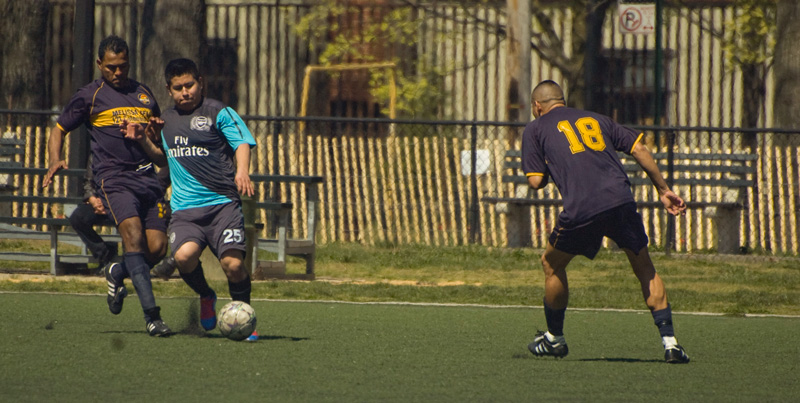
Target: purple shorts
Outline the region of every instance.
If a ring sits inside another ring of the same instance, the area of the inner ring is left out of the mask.
[[[169,207],[164,200],[164,192],[155,175],[131,171],[118,173],[113,177],[101,180],[98,187],[101,198],[110,218],[118,225],[123,221],[132,217],[140,217],[144,229],[156,230],[166,232]]]
[[[602,245],[603,237],[607,237],[614,241],[619,247],[628,249],[636,253],[648,245],[649,240],[644,229],[642,218],[636,209],[636,203],[627,203],[598,214],[587,221],[576,225],[567,226],[559,219],[557,226],[550,235],[549,242],[556,249],[574,255],[583,255],[590,259],[594,258]]]
[[[199,245],[202,250],[207,246],[218,259],[228,250],[239,250],[246,254],[244,221],[241,206],[238,202],[231,202],[217,205],[180,210],[172,212],[169,231],[169,240],[172,251],[176,251],[185,243],[190,241]]]

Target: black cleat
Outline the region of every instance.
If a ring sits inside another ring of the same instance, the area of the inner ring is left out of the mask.
[[[124,299],[127,295],[127,290],[123,283],[118,284],[112,275],[112,270],[122,270],[118,263],[111,263],[104,267],[105,276],[107,281],[108,291],[107,301],[110,312],[116,315],[120,313],[122,309]]]
[[[552,356],[558,358],[562,358],[566,356],[569,351],[566,343],[562,337],[561,341],[554,343],[550,342],[543,331],[539,331],[535,336],[534,341],[528,345],[528,349],[536,356]]]
[[[665,350],[665,359],[666,363],[676,364],[680,364],[689,363],[690,359],[681,345],[677,345],[673,347]]]
[[[163,280],[168,280],[172,276],[176,269],[176,262],[172,256],[167,256],[169,257],[164,258],[161,262],[152,268],[151,273],[151,277],[157,277]]]
[[[161,319],[157,319],[147,323],[146,328],[150,336],[161,337],[165,337],[169,336],[173,334],[171,330]]]

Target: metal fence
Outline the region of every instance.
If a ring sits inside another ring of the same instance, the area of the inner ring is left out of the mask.
[[[591,88],[594,110],[616,117],[618,121],[633,124],[653,124],[654,116],[660,116],[664,125],[729,127],[750,126],[752,120],[744,116],[749,105],[756,105],[757,127],[772,126],[771,104],[774,88],[771,74],[766,74],[765,93],[754,101],[745,91],[755,81],[738,67],[728,65],[724,39],[731,29],[726,25],[740,12],[732,1],[666,3],[664,29],[664,98],[658,115],[653,110],[654,35],[636,35],[620,32],[616,3],[606,11],[597,63],[596,85]],[[304,72],[307,65],[319,64],[319,51],[324,43],[309,44],[297,35],[292,28],[319,2],[298,0],[206,0],[205,43],[214,59],[207,70],[209,95],[227,102],[243,114],[274,116],[299,116]],[[340,26],[360,27],[398,8],[411,9],[407,17],[418,23],[414,48],[402,50],[415,56],[399,58],[403,64],[419,58],[442,73],[442,103],[433,106],[440,120],[511,121],[506,54],[505,13],[502,2],[400,1],[351,1],[347,3],[355,10],[338,22]],[[70,76],[74,0],[52,0],[47,39],[47,92],[55,109],[65,104],[75,87]],[[584,23],[557,1],[543,3],[543,12],[552,20],[554,32],[562,42],[552,49],[560,59],[551,61],[537,52],[531,52],[532,80],[557,79],[568,91],[576,85],[563,70],[583,63],[572,39],[574,28]],[[95,12],[95,44],[112,32],[127,37],[132,47],[132,77],[141,78],[144,64],[153,62],[143,59],[141,23],[144,0],[97,0]],[[356,106],[369,100],[333,96],[320,104],[348,103],[353,108],[341,107],[330,115],[363,117]],[[543,33],[543,27],[533,22],[532,33],[538,39]]]
[[[322,201],[317,237],[318,243],[355,242],[366,244],[403,244],[460,245],[473,243],[490,246],[509,245],[508,216],[491,204],[480,201],[484,196],[510,196],[515,194],[514,185],[502,182],[504,152],[513,147],[509,139],[521,135],[523,125],[496,122],[442,121],[431,122],[373,119],[296,118],[243,116],[258,142],[252,158],[252,172],[300,175],[319,175],[326,178],[319,192]],[[671,244],[676,252],[714,251],[720,237],[734,236],[741,250],[769,254],[797,254],[800,247],[798,216],[800,141],[799,132],[696,127],[642,127],[646,142],[654,152],[691,154],[744,153],[756,154],[755,186],[748,187],[741,196],[743,207],[732,230],[721,229],[714,209],[693,209],[674,221],[674,232],[668,231],[668,216],[661,207],[640,207],[653,248],[662,249]],[[48,127],[5,127],[3,136],[22,138],[26,140],[26,155],[13,157],[27,167],[46,167],[48,160],[46,146]],[[292,202],[297,206],[292,213],[291,235],[305,236],[305,195],[302,186],[283,185],[273,189],[257,188],[259,200],[271,199]],[[735,177],[736,170],[712,169],[695,174],[697,184],[674,186],[674,190],[688,201],[713,201],[724,197],[724,189],[704,185],[702,179]],[[531,207],[531,246],[543,247],[556,220],[559,206]],[[15,195],[34,195],[45,192],[64,196],[68,189],[62,177],[50,188],[41,190],[39,177],[26,177],[15,186]],[[60,215],[50,207],[15,202],[12,206],[14,215]],[[640,185],[633,188],[638,201],[658,201],[652,186]],[[553,187],[541,191],[543,195],[559,196]],[[258,220],[270,222],[264,214]]]

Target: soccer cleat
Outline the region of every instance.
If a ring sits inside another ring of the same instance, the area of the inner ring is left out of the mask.
[[[146,328],[150,336],[161,337],[166,337],[171,335],[172,333],[171,329],[160,319],[158,319],[147,323]]]
[[[676,363],[674,364],[688,363],[690,360],[683,347],[679,345],[674,346],[665,350],[665,359],[666,363]]]
[[[120,313],[122,309],[124,299],[127,295],[127,289],[121,281],[118,285],[112,274],[112,271],[121,270],[119,263],[112,263],[104,267],[105,276],[107,281],[108,291],[107,301],[110,312],[115,315]]]
[[[216,314],[215,305],[217,298],[215,294],[210,295],[212,296],[206,297],[200,297],[200,303],[201,309],[200,320],[202,327],[207,331],[213,330],[216,326],[217,322],[217,318]]]
[[[250,342],[258,341],[259,339],[259,337],[257,331],[253,331],[253,333],[244,340]]]
[[[157,277],[163,280],[168,280],[172,276],[176,269],[176,264],[174,259],[171,255],[165,258],[151,270],[151,277]]]
[[[566,343],[562,337],[561,341],[554,343],[549,340],[543,331],[536,332],[536,334],[533,342],[528,345],[528,349],[536,356],[552,356],[558,358],[562,358],[566,356],[569,351]]]

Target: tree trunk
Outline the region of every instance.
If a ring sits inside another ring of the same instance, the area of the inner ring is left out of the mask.
[[[784,128],[800,128],[800,102],[796,102],[800,97],[800,49],[796,46],[800,39],[800,26],[796,23],[800,17],[800,4],[795,0],[780,0],[777,7],[777,33],[774,63],[775,84],[774,107],[774,113],[775,119],[774,126]]]
[[[45,39],[49,6],[47,0],[30,0],[26,1],[0,0],[0,38],[0,63],[3,67],[0,73],[0,107],[18,109],[44,109],[47,94],[40,89],[45,88]],[[42,123],[42,117],[7,116],[0,125],[30,125]]]
[[[206,6],[204,0],[172,0],[168,1],[146,0],[142,17],[143,30],[142,35],[142,46],[144,57],[140,58],[141,64],[142,77],[134,77],[151,88],[162,110],[171,107],[174,103],[170,98],[165,88],[164,68],[169,61],[176,58],[184,57],[194,60],[202,70],[205,60],[205,12]]]
[[[507,121],[526,122],[531,121],[531,103],[530,98],[532,89],[531,80],[531,6],[527,0],[507,0],[508,32],[507,42],[506,61],[508,81],[507,116]],[[513,149],[518,139],[517,130],[510,130],[508,141]]]
[[[800,97],[800,49],[796,46],[800,38],[800,27],[798,27],[797,20],[800,15],[800,4],[795,0],[780,0],[777,5],[776,40],[774,63],[775,91],[774,98],[774,121],[773,126],[781,128],[800,128],[800,105],[797,101]],[[774,144],[793,149],[800,143],[800,135],[777,135]],[[790,172],[798,172],[798,161],[794,159],[790,163]],[[795,231],[800,231],[800,217],[796,217],[794,224]],[[800,232],[795,232],[794,239],[800,236]],[[788,222],[792,217],[782,217]]]

